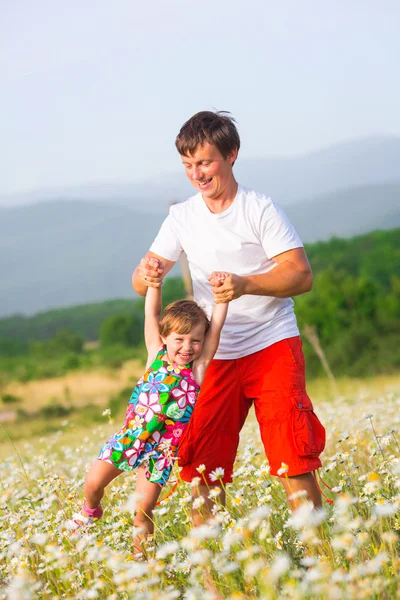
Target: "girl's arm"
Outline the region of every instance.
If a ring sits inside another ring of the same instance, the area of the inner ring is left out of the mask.
[[[159,321],[162,304],[162,298],[161,287],[148,287],[145,300],[145,306],[144,333],[145,343],[148,355],[147,358],[146,369],[148,368],[154,359],[162,343],[159,331]],[[151,263],[153,259],[149,259],[149,263]],[[153,265],[149,264],[149,268]]]
[[[220,338],[220,334],[227,315],[229,302],[219,303],[214,305],[214,307],[211,319],[210,327],[206,335],[201,356],[194,362],[193,369],[193,374],[196,381],[201,387],[202,382],[203,382],[206,370],[213,358],[218,348]],[[224,276],[216,273],[216,278],[223,282]]]

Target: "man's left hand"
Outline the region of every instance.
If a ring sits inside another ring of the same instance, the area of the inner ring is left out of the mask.
[[[242,277],[233,273],[223,272],[225,278],[221,286],[221,282],[215,279],[216,274],[214,271],[208,279],[213,287],[211,288],[214,295],[215,303],[220,303],[229,302],[240,297],[244,294],[245,286],[245,279]]]

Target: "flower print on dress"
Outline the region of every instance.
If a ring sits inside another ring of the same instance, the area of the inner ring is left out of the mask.
[[[173,373],[178,375],[181,374],[182,370],[186,368],[186,366],[182,366],[182,367],[174,363],[172,364],[168,364],[167,369],[168,372]]]
[[[137,405],[135,407],[135,413],[141,417],[143,417],[147,423],[153,418],[155,414],[161,412],[162,408],[161,404],[159,402],[159,395],[156,393],[152,393],[148,394],[145,392],[140,392]]]
[[[168,365],[165,346],[159,350],[155,359],[142,378],[138,381],[132,394],[126,412],[124,426],[106,442],[100,452],[99,458],[112,464],[119,469],[129,471],[143,464],[146,469],[146,477],[155,484],[164,485],[168,480],[177,452],[177,445],[193,411],[198,388],[190,366]],[[162,391],[164,386],[168,387],[166,391]]]
[[[169,440],[172,445],[176,447],[179,443],[181,437],[185,428],[185,424],[179,421],[174,422],[166,424],[166,431],[163,435],[163,439]]]
[[[152,393],[161,393],[169,391],[169,386],[162,382],[166,378],[167,372],[161,372],[159,371],[155,373],[150,372],[147,380],[142,386],[142,391]]]
[[[123,428],[128,428],[130,427],[129,423],[136,417],[135,408],[134,404],[129,403],[128,406],[125,416],[125,422]]]
[[[154,466],[156,470],[162,473],[162,471],[166,468],[171,467],[173,463],[172,457],[163,454],[159,456],[159,457],[155,463]]]
[[[185,378],[191,378],[192,376],[192,370],[188,368],[186,367],[188,366],[184,366],[180,372],[181,377]]]
[[[156,419],[158,423],[162,423],[166,421],[168,419],[168,415],[160,413],[159,412],[156,416]]]
[[[113,462],[111,459],[112,452],[112,448],[105,446],[102,450],[98,458],[100,459],[98,460],[102,460],[110,463],[113,464]]]
[[[142,450],[144,443],[141,439],[136,439],[132,446],[124,452],[124,455],[127,459],[130,466],[134,466]]]
[[[189,373],[191,374],[187,377],[185,379],[189,384],[195,386],[195,387],[198,393],[199,392],[200,388],[198,384],[194,378],[193,373]]]
[[[118,433],[113,436],[109,441],[110,447],[111,447],[116,450],[116,451],[121,452],[124,450],[124,446],[119,439],[123,439],[126,435],[126,431],[125,433],[122,429],[121,432],[122,433]]]
[[[138,415],[132,415],[132,417],[129,421],[128,419],[127,422],[128,427],[134,431],[138,429],[142,429],[143,428],[144,418],[143,418]]]
[[[128,407],[130,403],[131,404],[135,405],[137,404],[139,395],[141,390],[141,386],[137,384],[132,392],[129,402]]]
[[[160,442],[162,437],[160,432],[158,431],[154,431],[152,435],[154,442],[155,442],[155,446]]]
[[[189,404],[194,405],[196,401],[196,393],[199,389],[193,385],[183,378],[180,382],[179,387],[176,387],[170,392],[177,401],[179,408],[183,409]]]

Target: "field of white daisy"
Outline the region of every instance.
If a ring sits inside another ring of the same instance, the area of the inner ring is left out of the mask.
[[[64,521],[81,506],[83,478],[104,440],[115,430],[115,423],[94,424],[63,420],[56,431],[39,437],[8,438],[9,425],[1,425],[0,541],[0,600],[81,598],[190,600],[233,599],[301,599],[342,600],[364,598],[387,600],[399,597],[400,548],[398,531],[400,527],[400,385],[397,378],[390,385],[374,384],[340,386],[340,397],[332,398],[319,389],[318,413],[327,430],[328,440],[320,475],[333,490],[322,487],[334,504],[325,503],[324,510],[315,514],[304,498],[298,498],[298,508],[293,514],[289,511],[280,482],[270,476],[253,415],[249,418],[242,433],[234,480],[227,489],[228,501],[226,508],[217,504],[213,520],[198,529],[191,529],[191,490],[189,484],[180,483],[174,493],[156,508],[154,537],[148,545],[149,560],[140,562],[131,559],[132,511],[135,474],[124,475],[108,488],[103,504],[104,517],[82,534],[72,534],[64,529]],[[218,490],[213,493],[218,500]]]

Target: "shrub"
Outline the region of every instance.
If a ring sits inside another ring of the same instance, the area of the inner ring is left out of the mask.
[[[55,336],[49,340],[41,341],[35,341],[31,343],[31,352],[38,357],[50,358],[68,353],[80,354],[83,350],[83,345],[84,341],[82,337],[76,334],[67,328],[57,329]]]
[[[116,346],[114,345],[131,346],[140,343],[143,338],[143,317],[138,317],[132,314],[119,314],[108,318],[103,323],[100,329],[100,338],[101,346]]]
[[[2,403],[7,404],[14,404],[19,403],[23,400],[21,398],[12,394],[6,393],[7,394],[3,394],[1,398]]]
[[[43,407],[38,411],[37,415],[46,418],[52,418],[63,417],[69,415],[73,411],[73,407],[67,407],[58,403],[52,403],[47,406]]]
[[[80,366],[80,356],[77,354],[69,353],[63,357],[62,365],[63,367],[66,371],[79,368]]]

